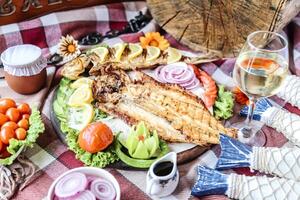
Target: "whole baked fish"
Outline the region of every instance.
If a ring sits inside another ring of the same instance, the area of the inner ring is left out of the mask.
[[[213,61],[217,59],[216,55],[208,54],[199,55],[196,57],[189,57],[182,55],[180,51],[174,48],[169,47],[167,50],[162,51],[158,49],[160,52],[158,57],[154,59],[148,60],[146,59],[149,54],[148,49],[143,49],[138,56],[133,57],[135,58],[130,58],[131,51],[129,47],[131,45],[124,42],[125,46],[120,58],[116,58],[116,52],[115,48],[111,47],[100,47],[102,48],[106,48],[106,53],[104,57],[98,53],[96,49],[90,51],[89,56],[93,62],[93,66],[90,71],[90,74],[93,75],[103,68],[109,66],[114,69],[130,70],[147,69],[155,68],[159,65],[163,65],[170,64],[170,62],[168,59],[175,51],[178,56],[178,60],[175,62],[184,62],[192,64],[196,64]],[[174,62],[176,61],[171,61]]]
[[[236,130],[224,127],[220,122],[213,117],[205,107],[200,99],[176,85],[166,84],[161,84],[145,74],[141,72],[136,72],[137,80],[133,81],[129,79],[125,72],[120,71],[108,72],[111,74],[102,74],[96,78],[93,87],[94,98],[98,100],[98,105],[100,109],[110,114],[121,118],[130,124],[135,124],[140,121],[144,121],[149,128],[157,130],[160,137],[165,140],[171,142],[178,142],[193,143],[199,145],[215,144],[219,143],[219,134],[222,133],[232,137],[236,137]]]

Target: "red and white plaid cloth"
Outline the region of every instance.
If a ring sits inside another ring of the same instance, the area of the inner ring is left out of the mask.
[[[91,7],[78,10],[69,11],[54,13],[22,23],[6,25],[0,27],[0,53],[8,47],[11,46],[24,43],[30,43],[41,47],[45,56],[56,51],[56,45],[62,35],[70,34],[78,39],[86,34],[97,31],[103,34],[109,30],[114,29],[120,29],[140,11],[146,12],[147,8],[145,2],[130,2]],[[53,91],[49,91],[49,94],[45,101],[43,108],[43,112],[47,126],[45,134],[41,135],[35,147],[26,152],[27,157],[40,168],[39,176],[26,188],[22,191],[18,192],[14,199],[27,200],[43,199],[46,195],[50,184],[62,173],[72,168],[82,166],[81,162],[75,159],[74,154],[70,151],[58,139],[49,121],[49,113],[50,103]],[[216,162],[219,149],[215,146],[198,158],[189,163],[179,166],[180,176],[180,183],[173,195],[163,199],[190,199],[190,189],[193,185],[196,179],[196,174],[195,167],[200,164],[213,167]],[[122,199],[134,200],[151,199],[145,194],[146,182],[146,171],[130,171],[111,169],[107,169],[116,177],[121,186]],[[285,29],[286,36],[289,36],[291,52],[290,66],[291,72],[300,76],[300,16],[294,19]],[[235,60],[233,59],[224,59],[211,63],[203,64],[200,67],[210,74],[219,84],[223,84],[230,88],[235,86],[230,76]],[[109,44],[117,43],[121,41],[128,42],[138,42],[138,38],[146,32],[153,31],[161,31],[174,47],[184,50],[189,49],[179,44],[169,35],[160,30],[153,19],[140,33],[128,34],[112,39],[104,41]],[[282,134],[278,133],[272,129],[265,126],[261,129],[267,134],[267,146],[281,146],[285,144],[286,140]],[[300,114],[300,110],[287,104],[283,107],[293,113]],[[248,169],[239,169],[234,172],[251,175]],[[203,199],[228,199],[223,196],[208,196]],[[59,82],[60,76],[57,74],[54,79],[52,89]],[[282,101],[275,98],[276,103],[282,104]],[[236,121],[239,116],[235,116],[231,121]],[[239,108],[237,106],[234,111],[238,112]]]

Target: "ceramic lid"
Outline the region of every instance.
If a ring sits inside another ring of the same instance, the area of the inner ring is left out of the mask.
[[[40,48],[36,46],[29,44],[25,44],[23,45],[19,45],[11,47],[10,47],[4,51],[1,55],[1,60],[4,66],[4,71],[12,75],[19,76],[30,76],[38,74],[43,69],[47,66],[47,64],[46,59],[42,56],[42,52]]]

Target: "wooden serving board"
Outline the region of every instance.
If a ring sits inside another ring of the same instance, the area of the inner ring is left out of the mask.
[[[190,48],[196,51],[200,51],[212,56],[212,55],[224,57],[233,57],[237,55],[249,34],[258,30],[266,30],[278,32],[289,23],[291,19],[297,15],[300,10],[300,0],[267,0],[261,1],[257,0],[253,1],[229,0],[188,0],[147,0],[148,7],[153,17],[160,26],[178,41],[186,45]]]
[[[181,151],[177,152],[177,163],[179,164],[183,164],[189,162],[193,160],[202,154],[207,150],[209,149],[209,147],[193,146],[193,147],[185,149]],[[53,127],[54,127],[55,131],[59,138],[63,143],[67,145],[65,139],[65,134],[61,131],[60,127],[60,123],[58,119],[55,114],[53,107],[53,103],[56,98],[58,86],[55,90],[51,100],[50,117],[51,122]],[[110,167],[119,169],[134,170],[144,170],[132,167],[127,165],[121,161],[119,161],[109,166]],[[177,144],[173,144],[173,146],[175,145]]]

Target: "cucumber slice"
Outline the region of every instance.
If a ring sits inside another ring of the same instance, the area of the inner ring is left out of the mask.
[[[56,115],[59,116],[64,116],[65,114],[63,109],[60,105],[56,99],[53,104],[53,109]]]

